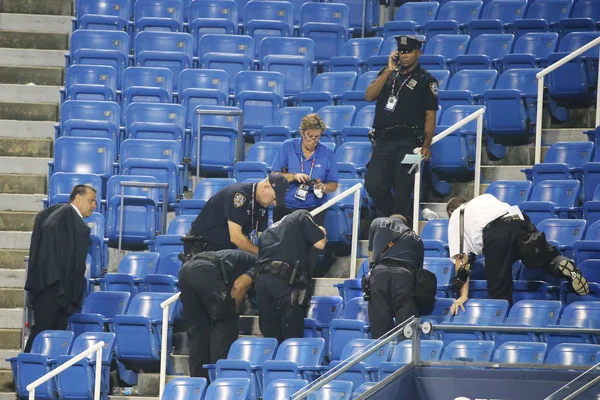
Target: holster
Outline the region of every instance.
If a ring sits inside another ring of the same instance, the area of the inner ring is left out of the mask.
[[[298,260],[294,266],[284,261],[271,261],[260,265],[259,274],[267,273],[285,280],[291,285],[305,285],[309,284],[306,272],[301,270]]]
[[[192,256],[197,253],[201,253],[206,251],[210,251],[209,245],[202,236],[197,236],[189,234],[181,238],[183,243],[184,251],[184,257]]]
[[[309,305],[311,297],[313,293],[314,287],[312,283],[305,285],[301,285],[297,288],[291,293],[291,305],[295,307],[295,306],[306,307]]]

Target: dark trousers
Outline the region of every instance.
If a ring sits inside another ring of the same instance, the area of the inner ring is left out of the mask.
[[[228,352],[231,345],[238,338],[239,330],[237,316],[221,320],[215,320],[210,316],[204,295],[220,285],[220,277],[216,268],[188,267],[182,269],[179,274],[179,287],[181,291],[181,300],[183,308],[183,314],[187,330],[190,351],[189,368],[191,377],[204,377],[208,380],[208,372],[202,365],[216,363],[217,360],[227,358]]]
[[[371,289],[371,295],[368,306],[368,310],[371,329],[371,338],[378,339],[394,327],[394,317],[397,325],[414,315],[418,317],[418,309],[414,289],[414,277],[412,272],[403,267],[393,267],[377,266],[372,272],[370,277]]]
[[[68,315],[65,306],[56,302],[54,295],[54,288],[45,288],[36,298],[33,303],[33,313],[34,321],[24,352],[29,353],[31,350],[34,339],[39,333],[45,330],[67,330]]]
[[[275,206],[273,209],[273,222],[277,222],[280,220],[286,215],[290,214],[295,211],[301,209],[297,208],[290,208],[283,206]],[[316,224],[320,226],[324,226],[326,211],[324,211],[313,217]],[[317,208],[315,206],[310,208],[304,208],[309,212]]]
[[[260,274],[255,285],[256,299],[259,309],[259,324],[261,332],[264,337],[271,337],[276,338],[280,344],[285,340],[291,338],[302,338],[304,329],[304,318],[306,314],[307,305],[299,305],[293,306],[291,302],[292,292],[299,289],[298,286],[291,285],[285,280],[267,273],[265,274]]]
[[[365,180],[365,186],[377,209],[379,216],[389,216],[393,214],[402,214],[408,221],[410,227],[412,223],[413,205],[412,194],[414,186],[414,174],[407,174],[411,167],[400,163],[406,154],[412,154],[416,145],[413,140],[390,142],[385,142],[380,139],[375,142],[367,169]]]

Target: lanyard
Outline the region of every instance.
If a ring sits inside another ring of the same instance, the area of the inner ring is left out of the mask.
[[[314,166],[316,161],[316,157],[312,156],[314,157],[312,161],[311,168],[309,173],[308,175],[310,179],[314,168]],[[300,155],[301,165],[301,173],[304,174],[304,162],[309,160],[303,160],[305,159],[301,156]]]
[[[251,211],[251,231],[254,226],[255,208],[255,190],[257,183],[254,183],[252,187],[252,192]],[[258,229],[258,221],[257,219],[256,225],[254,229],[257,231]]]
[[[411,77],[412,75],[411,73],[402,83],[399,88],[394,97],[398,97],[399,94],[403,87]],[[393,95],[396,82],[397,79],[400,73],[399,71],[398,71],[395,78],[394,79],[392,85],[391,94]]]

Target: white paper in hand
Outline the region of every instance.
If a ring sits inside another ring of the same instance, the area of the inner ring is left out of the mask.
[[[411,165],[419,163],[423,160],[424,157],[420,154],[406,154],[403,159],[401,163],[403,164],[407,164]]]

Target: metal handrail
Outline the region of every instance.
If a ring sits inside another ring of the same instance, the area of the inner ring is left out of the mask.
[[[94,396],[94,400],[100,399],[101,372],[102,366],[102,349],[106,342],[100,341],[76,356],[67,362],[59,366],[26,386],[26,389],[29,393],[29,400],[35,400],[35,389],[40,385],[62,372],[89,355],[96,352],[96,356]]]
[[[168,207],[168,189],[169,185],[165,183],[139,182],[133,181],[120,181],[121,191],[120,210],[119,233],[117,263],[119,265],[121,258],[122,237],[123,233],[124,199],[125,195],[124,193],[125,187],[136,187],[154,189],[152,188],[164,189],[163,202],[163,211],[161,233],[165,234],[166,230]]]
[[[168,324],[169,320],[169,309],[170,305],[177,301],[182,293],[178,292],[167,299],[160,304],[161,308],[163,309],[162,322],[161,350],[160,352],[161,356],[160,365],[159,390],[159,399],[162,398],[166,382],[166,369],[167,359],[169,351],[167,348]]]
[[[360,204],[360,191],[363,186],[361,183],[357,183],[357,184],[330,199],[325,203],[310,212],[312,216],[316,215],[330,207],[334,204],[354,193],[353,216],[352,228],[351,245],[350,276],[352,280],[356,275],[356,265],[358,241],[359,210]]]
[[[208,110],[195,108],[195,112],[197,116],[197,130],[198,134],[196,150],[197,152],[197,165],[195,178],[193,184],[193,189],[194,191],[200,179],[200,168],[201,164],[200,160],[201,124],[201,115],[211,115],[234,116],[238,116],[238,131],[237,154],[237,159],[238,161],[243,159],[245,149],[243,145],[243,112],[241,109],[235,110]]]
[[[600,375],[596,377],[586,384],[568,396],[563,398],[557,397],[563,389],[569,388],[569,385],[573,383],[590,372],[599,368],[600,367],[600,363],[597,364],[588,369],[580,375],[563,386],[545,398],[544,400],[571,400],[576,399],[579,395],[584,393],[590,388],[596,385],[600,380]],[[569,367],[572,368],[572,366]]]
[[[24,298],[23,319],[21,333],[21,350],[24,351],[26,344],[25,336],[26,338],[26,332],[30,335],[31,323],[30,318],[31,314],[29,306],[29,291],[24,290]],[[27,279],[28,271],[28,264],[29,256],[24,256],[25,270],[25,279]]]
[[[464,331],[511,333],[535,333],[558,334],[563,333],[571,334],[575,333],[579,334],[600,335],[600,329],[586,328],[548,327],[522,326],[498,325],[461,325],[443,324],[445,325],[432,324],[426,320],[421,326],[423,333],[427,334],[435,330],[438,330],[446,332],[464,332]]]
[[[543,110],[544,77],[581,54],[594,47],[600,44],[600,37],[599,37],[583,46],[544,69],[535,75],[538,81],[537,96],[536,125],[535,142],[535,165],[541,162],[542,120]],[[597,90],[595,126],[600,126],[600,91]],[[600,80],[600,60],[599,58],[598,72],[599,82]]]
[[[474,180],[474,197],[479,196],[479,189],[481,178],[481,155],[483,124],[483,115],[485,112],[485,106],[479,109],[460,121],[449,127],[440,133],[434,136],[431,144],[432,146],[452,133],[477,118],[476,147],[475,173]],[[421,178],[420,163],[416,165],[415,173],[414,188],[413,226],[413,230],[418,233],[419,223],[420,195]],[[415,152],[419,152],[421,149],[415,149]]]

